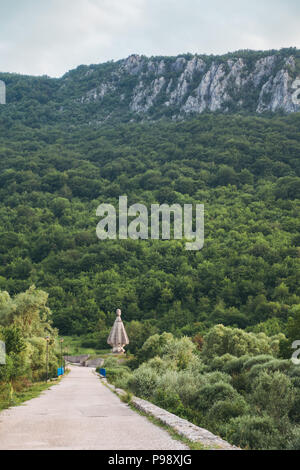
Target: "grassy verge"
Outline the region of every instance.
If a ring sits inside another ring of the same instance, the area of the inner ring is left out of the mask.
[[[134,406],[135,405],[131,402],[132,396],[131,392],[126,392],[126,394],[122,396],[119,395],[114,391],[109,388],[105,382],[101,382],[108,388],[120,398],[123,402],[127,403],[132,410],[142,416],[146,417],[150,422],[164,430],[175,440],[179,441],[187,446],[191,450],[202,450],[200,451],[208,450],[212,450],[212,448],[205,446],[199,442],[193,442],[177,433],[174,429],[167,425],[166,425],[156,418],[143,412]]]
[[[138,410],[132,403],[129,403],[130,408],[134,411],[138,413],[140,415],[145,417],[151,422],[155,425],[168,432],[171,437],[175,440],[182,442],[184,444],[192,450],[213,450],[209,447],[205,446],[199,442],[193,442],[177,433],[174,429],[167,425],[166,425],[156,418]]]
[[[37,397],[44,391],[55,385],[59,383],[62,377],[55,379],[48,382],[45,381],[33,383],[19,387],[15,391],[10,390],[7,394],[7,388],[9,388],[9,385],[6,386],[6,393],[1,393],[0,389],[0,411],[9,408],[13,406],[19,406],[25,402]],[[68,373],[68,371],[65,372]]]

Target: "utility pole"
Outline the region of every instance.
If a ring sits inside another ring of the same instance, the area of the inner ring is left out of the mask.
[[[46,340],[46,379],[48,383],[49,377],[49,343],[50,339],[47,335]]]
[[[64,340],[63,338],[60,339],[61,349],[61,372],[63,368],[63,358],[62,351],[62,347]]]

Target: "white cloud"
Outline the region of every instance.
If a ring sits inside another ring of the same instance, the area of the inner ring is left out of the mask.
[[[0,29],[0,70],[32,74],[44,74],[58,76],[83,63],[96,63],[125,57],[132,53],[151,55],[176,55],[183,52],[220,53],[244,48],[259,49],[295,46],[300,47],[300,2],[296,0],[234,0],[175,0],[46,0],[15,0],[1,6]]]

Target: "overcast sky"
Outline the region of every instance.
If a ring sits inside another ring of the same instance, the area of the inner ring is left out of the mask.
[[[108,60],[124,58],[133,53],[152,55],[175,55],[188,52],[195,53],[224,53],[241,49],[268,49],[294,46],[300,48],[300,0],[294,0],[0,0],[0,71],[39,75],[59,76],[81,64],[100,63]]]

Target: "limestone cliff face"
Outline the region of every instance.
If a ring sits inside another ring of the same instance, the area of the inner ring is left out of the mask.
[[[300,85],[299,51],[294,50],[268,53],[257,53],[249,51],[232,54],[222,57],[188,55],[176,57],[162,57],[147,58],[143,56],[133,55],[124,60],[111,64],[108,72],[103,73],[100,66],[91,66],[84,76],[88,78],[93,77],[93,87],[84,92],[77,101],[83,104],[89,103],[100,104],[110,102],[133,114],[139,115],[144,118],[165,115],[174,119],[181,119],[189,115],[202,113],[206,111],[216,112],[245,111],[261,113],[268,112],[279,112],[291,113],[300,111],[299,89]]]

